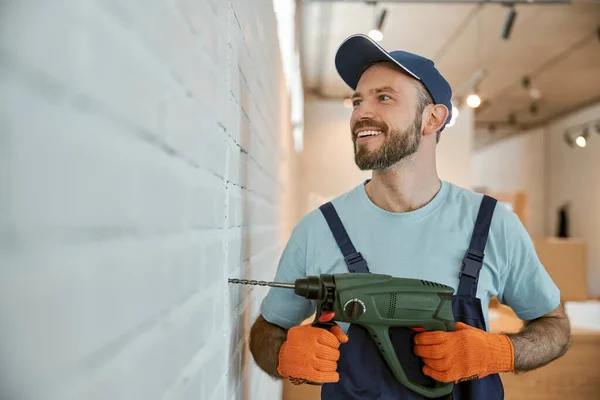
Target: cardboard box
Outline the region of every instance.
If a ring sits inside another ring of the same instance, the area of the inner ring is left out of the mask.
[[[587,283],[587,264],[586,247],[585,242],[579,239],[547,237],[535,237],[533,241],[536,251],[540,260],[550,275],[561,291],[561,298],[563,302],[570,301],[583,301],[589,299]]]

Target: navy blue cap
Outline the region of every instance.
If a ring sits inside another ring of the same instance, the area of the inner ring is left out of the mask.
[[[349,36],[338,48],[335,58],[335,64],[340,77],[355,91],[364,68],[375,61],[390,61],[402,68],[408,75],[422,82],[432,97],[435,104],[443,104],[448,108],[449,112],[446,124],[451,121],[452,113],[452,90],[449,84],[436,68],[433,61],[422,56],[404,51],[396,51],[388,52],[368,36],[361,34]],[[445,125],[440,129],[444,130]]]

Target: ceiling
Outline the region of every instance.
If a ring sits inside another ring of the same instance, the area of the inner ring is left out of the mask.
[[[447,1],[381,1],[377,3],[361,1],[304,0],[302,6],[302,28],[301,55],[304,84],[308,95],[342,100],[352,92],[338,76],[334,66],[335,52],[342,41],[352,34],[368,32],[375,27],[376,13],[383,8],[388,10],[382,30],[384,37],[380,44],[388,50],[400,49],[421,54],[432,59],[453,88],[455,106],[462,102],[472,89],[470,82],[481,69],[486,72],[477,89],[483,103],[476,111],[476,146],[481,146],[509,135],[544,124],[565,114],[600,100],[600,0],[574,0],[567,4],[559,0],[557,4],[516,1],[517,16],[508,40],[502,40],[500,34],[508,8],[504,5],[465,0]],[[536,102],[530,93],[532,88],[537,89],[541,96]],[[525,76],[529,76],[529,90],[522,83]],[[535,102],[537,110],[531,112],[531,105]]]

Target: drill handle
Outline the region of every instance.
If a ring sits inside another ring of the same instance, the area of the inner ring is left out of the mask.
[[[454,384],[435,381],[434,387],[426,386],[412,380],[407,376],[403,366],[396,353],[389,334],[389,327],[384,325],[377,325],[368,328],[371,334],[381,351],[382,356],[390,367],[396,378],[405,386],[409,389],[427,398],[436,398],[449,395],[453,390]]]
[[[329,331],[332,327],[336,325],[336,324],[333,318],[335,313],[332,311],[327,311],[323,312],[321,305],[320,303],[317,308],[314,320],[311,325],[312,326],[318,328],[324,329]],[[310,385],[321,386],[324,384],[320,382],[305,381],[302,382]]]

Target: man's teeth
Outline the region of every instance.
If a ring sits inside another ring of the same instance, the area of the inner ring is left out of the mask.
[[[358,137],[373,136],[374,136],[378,135],[382,133],[381,131],[363,131],[358,134]]]

